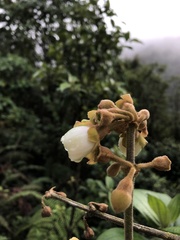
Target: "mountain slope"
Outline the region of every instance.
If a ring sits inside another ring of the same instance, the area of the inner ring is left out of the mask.
[[[158,63],[162,65],[166,65],[165,77],[168,78],[172,76],[180,76],[180,37],[175,38],[156,39],[144,41],[143,43],[133,43],[132,46],[133,50],[125,49],[123,53],[123,58],[129,58],[138,57],[142,63],[148,64],[149,63]]]

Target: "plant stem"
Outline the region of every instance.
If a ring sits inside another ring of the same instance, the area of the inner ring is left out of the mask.
[[[131,162],[131,163],[135,164],[135,137],[136,125],[134,124],[130,124],[128,129],[127,132],[127,161]],[[124,212],[124,226],[125,240],[133,240],[133,205],[132,202],[128,209]]]
[[[124,220],[115,216],[111,215],[110,214],[98,211],[99,210],[92,211],[89,206],[83,204],[75,201],[66,197],[64,194],[64,196],[53,190],[55,188],[51,188],[42,198],[42,203],[44,206],[44,198],[51,198],[56,199],[60,201],[64,202],[75,208],[81,209],[84,213],[84,211],[87,212],[90,217],[97,217],[105,220],[115,224],[122,227],[124,226]],[[180,236],[167,232],[156,229],[135,223],[133,225],[135,231],[138,232],[142,234],[143,233],[149,237],[152,236],[161,238],[165,240],[180,240]],[[47,194],[48,192],[48,196]]]

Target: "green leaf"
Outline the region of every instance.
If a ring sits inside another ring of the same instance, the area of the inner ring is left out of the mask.
[[[0,226],[4,227],[6,230],[10,231],[9,225],[5,218],[1,215],[0,216]]]
[[[170,212],[171,220],[172,223],[175,222],[180,215],[180,194],[178,194],[173,198],[172,199],[169,203],[168,206]]]
[[[97,239],[98,240],[115,240],[124,239],[124,229],[122,228],[112,228],[110,229],[109,229],[103,232]],[[145,240],[145,238],[139,234],[138,233],[134,233],[134,240]]]
[[[151,191],[147,191],[142,189],[135,189],[134,192],[133,202],[133,206],[144,216],[146,220],[150,220],[154,222],[158,227],[159,225],[159,223],[157,215],[154,212],[151,208],[148,203],[147,196],[147,194]]]
[[[167,227],[170,223],[170,213],[168,208],[162,200],[149,194],[148,195],[148,202],[150,206],[153,210],[157,216],[160,224],[160,227],[164,227],[163,228]]]
[[[31,191],[33,190],[29,191],[22,191],[15,194],[8,199],[8,202],[11,202],[16,200],[21,197],[28,197],[30,196],[35,198],[39,200],[41,200],[42,196],[41,194],[35,191]]]
[[[105,192],[107,192],[107,188],[105,186],[102,181],[98,180],[96,180],[96,183],[101,190]]]
[[[62,82],[64,83],[61,83],[58,89],[58,90],[62,92],[66,89],[70,88],[71,86],[71,84],[67,82]]]
[[[162,230],[175,234],[180,235],[180,226],[175,226],[173,227],[168,227]]]
[[[112,190],[114,187],[114,182],[112,178],[108,176],[106,176],[105,179],[105,184],[108,190]]]
[[[0,234],[0,240],[7,240],[9,239],[5,236],[1,236]]]

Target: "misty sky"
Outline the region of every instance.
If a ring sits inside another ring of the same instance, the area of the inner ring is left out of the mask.
[[[139,40],[150,39],[179,36],[180,38],[180,0],[109,0],[112,8],[118,16],[116,19],[116,23],[120,25],[124,31],[130,31],[131,37],[141,39]],[[125,21],[126,25],[121,23]]]

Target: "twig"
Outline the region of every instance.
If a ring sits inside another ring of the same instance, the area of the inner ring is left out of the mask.
[[[92,211],[93,210],[89,208],[89,206],[82,204],[66,197],[53,190],[55,188],[51,188],[43,197],[44,198],[52,198],[57,199],[63,202],[67,203],[73,207],[80,209],[86,212],[92,217],[97,217],[113,223],[119,226],[124,226],[124,220],[115,216],[96,210]],[[180,240],[180,236],[167,232],[166,232],[149,227],[135,223],[134,222],[133,227],[136,232],[143,233],[149,236],[153,236],[161,238],[167,240]]]

